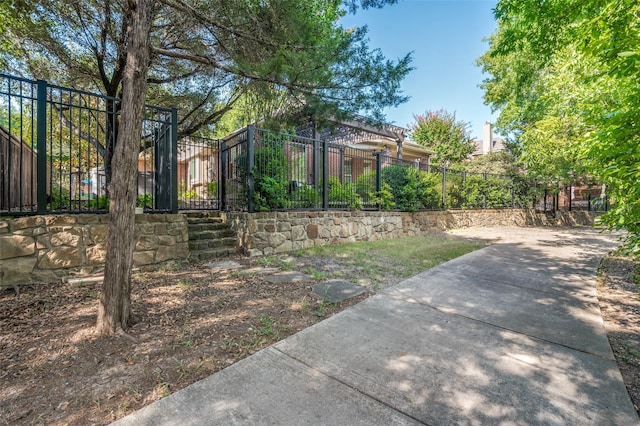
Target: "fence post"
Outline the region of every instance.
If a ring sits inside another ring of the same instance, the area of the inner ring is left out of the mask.
[[[376,167],[375,165],[376,175],[375,184],[376,196],[379,196],[379,194],[381,190],[381,157],[382,153],[380,152],[376,152],[374,153],[376,160]],[[378,203],[378,208],[380,211],[382,207],[380,203]]]
[[[485,172],[482,173],[484,183],[485,183],[482,200],[483,198],[483,209],[486,209],[486,187],[487,173]]]
[[[223,139],[220,144],[220,162],[219,169],[220,167],[219,186],[219,193],[220,197],[219,202],[220,210],[225,211],[227,206],[226,205],[226,175],[227,171],[226,162],[226,141]]]
[[[37,80],[37,107],[36,128],[37,134],[36,138],[37,162],[37,179],[36,183],[37,187],[37,214],[47,214],[47,152],[46,148],[47,142],[46,132],[47,94],[47,82],[43,80]]]
[[[246,174],[247,172],[248,203],[248,213],[255,213],[254,194],[255,189],[254,186],[255,183],[253,174],[254,162],[254,145],[255,129],[253,125],[249,125],[247,129],[248,134],[247,143],[247,167]]]
[[[329,206],[328,188],[329,168],[329,147],[328,140],[323,140],[323,154],[322,187],[322,209],[327,210]]]
[[[376,192],[377,192],[381,191],[381,157],[382,153],[381,152],[377,152],[375,153],[376,161],[376,175],[375,188]]]
[[[572,198],[573,186],[571,185],[569,185],[569,210],[571,213],[572,209]]]
[[[319,155],[319,141],[315,137],[315,125],[314,123],[313,136],[313,153],[312,158],[313,156],[312,163],[312,181],[314,186],[314,190],[318,193],[319,187],[319,166],[320,162]]]
[[[171,146],[170,151],[174,155],[170,155],[171,185],[171,211],[174,215],[178,213],[178,134],[177,129],[178,115],[178,111],[175,107],[171,109]]]
[[[466,181],[466,171],[463,170],[461,173],[462,180],[461,189],[460,194],[461,192],[460,206],[467,203],[468,199],[467,194],[468,192],[463,189],[467,186],[465,185]],[[462,199],[464,196],[464,202],[463,199]]]
[[[515,209],[515,186],[514,177],[510,177],[510,182],[511,200],[511,209]]]
[[[442,209],[445,209],[446,203],[446,167],[442,167],[442,196],[441,205]]]

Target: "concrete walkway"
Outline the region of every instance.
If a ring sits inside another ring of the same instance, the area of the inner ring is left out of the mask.
[[[240,424],[290,425],[368,425],[451,424],[640,425],[622,380],[604,332],[595,286],[596,269],[602,256],[618,244],[614,237],[587,229],[507,229],[464,230],[456,234],[468,237],[500,238],[494,245],[450,261],[407,280],[172,395],[118,421],[117,425],[217,425]]]

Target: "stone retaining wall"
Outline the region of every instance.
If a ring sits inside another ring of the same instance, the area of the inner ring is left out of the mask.
[[[528,210],[475,210],[429,211],[413,213],[366,211],[329,211],[246,213],[221,213],[238,236],[238,246],[247,254],[251,256],[279,253],[321,245],[383,239],[414,235],[422,235],[457,228],[476,226],[506,226],[591,225],[596,214],[585,212],[558,212],[554,215],[538,214]],[[55,215],[0,219],[0,287],[41,282],[54,282],[70,276],[84,276],[101,272],[104,266],[108,215]],[[185,215],[157,214],[136,215],[136,241],[134,253],[134,265],[139,266],[164,263],[168,261],[189,258],[187,221]]]
[[[105,244],[108,226],[108,215],[83,214],[79,215],[51,215],[0,219],[0,286],[9,286],[29,283],[52,282],[74,275],[89,275],[103,270],[105,258]],[[161,263],[172,260],[187,258],[189,254],[187,222],[185,216],[168,214],[138,214],[136,218],[134,265],[138,266]]]
[[[237,233],[240,246],[245,253],[252,256],[280,253],[320,245],[384,239],[415,235],[423,235],[458,228],[478,226],[559,226],[592,225],[595,214],[588,212],[558,212],[554,215],[539,214],[529,210],[497,209],[493,210],[470,210],[426,211],[413,213],[368,211],[335,211],[236,213],[222,213],[226,220]]]

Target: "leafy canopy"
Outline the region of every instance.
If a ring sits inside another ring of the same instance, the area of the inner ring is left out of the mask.
[[[607,192],[615,203],[602,220],[611,227],[630,231],[629,248],[637,251],[640,247],[640,188],[637,184],[640,174],[640,42],[640,2],[629,0],[551,0],[543,2],[512,0],[499,0],[495,10],[499,28],[490,40],[490,48],[478,61],[489,77],[483,84],[486,102],[500,112],[499,130],[513,134],[521,148],[523,164],[535,175],[550,182],[567,181],[593,176],[608,187]]]
[[[469,123],[456,120],[455,113],[450,113],[442,109],[434,111],[428,111],[423,115],[414,115],[415,122],[412,125],[410,130],[413,140],[427,148],[433,149],[436,153],[432,156],[434,163],[440,165],[447,165],[451,163],[460,163],[469,157],[475,150],[475,146],[470,135],[469,127]]]
[[[350,30],[343,29],[337,20],[348,11],[354,12],[360,7],[379,7],[397,0],[212,0],[157,0],[149,36],[151,45],[147,98],[147,103],[179,108],[180,134],[191,134],[215,125],[243,95],[265,99],[270,106],[264,113],[281,115],[294,110],[323,116],[359,112],[381,120],[384,108],[398,105],[407,99],[400,90],[400,83],[410,70],[410,54],[395,61],[386,59],[379,50],[368,47],[367,27]],[[19,2],[0,2],[0,15],[13,17],[0,23],[3,33],[0,65],[11,72],[121,98],[128,35],[123,2],[115,0],[23,0]]]

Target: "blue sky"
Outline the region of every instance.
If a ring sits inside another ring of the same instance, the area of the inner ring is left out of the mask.
[[[386,112],[388,121],[401,126],[407,126],[413,122],[413,115],[443,108],[450,112],[456,112],[456,119],[471,123],[471,137],[481,138],[482,124],[488,120],[495,121],[496,116],[483,102],[483,92],[478,86],[485,77],[474,61],[487,50],[488,44],[485,40],[496,28],[492,10],[496,4],[496,0],[399,0],[398,4],[387,6],[381,9],[360,10],[354,15],[347,15],[340,21],[345,28],[367,25],[369,29],[370,47],[380,49],[387,58],[394,59],[402,57],[407,53],[413,52],[413,70],[402,84],[402,91],[411,97],[408,102]]]

